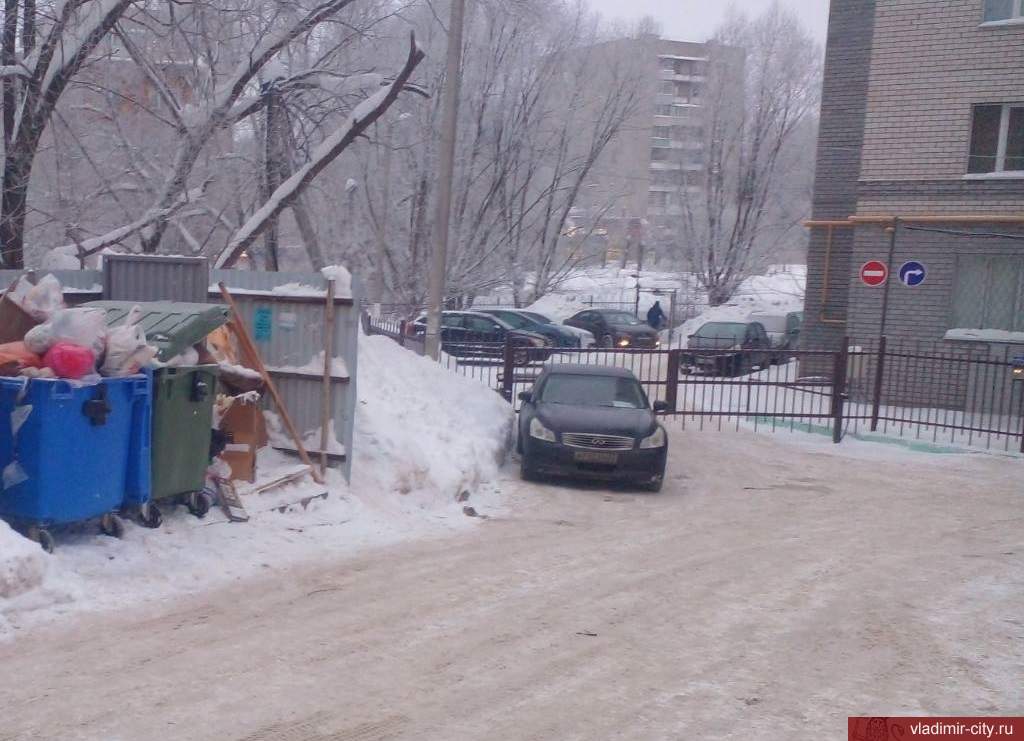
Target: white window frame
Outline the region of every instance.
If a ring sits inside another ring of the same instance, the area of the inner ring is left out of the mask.
[[[1006,155],[1009,133],[1010,112],[1014,109],[1024,109],[1024,102],[1001,104],[997,147],[995,157],[995,166],[992,171],[979,173],[969,173],[965,177],[969,179],[982,179],[1001,176],[1018,177],[1024,178],[1024,168],[1010,170],[1006,170]],[[1015,2],[1024,3],[1024,0],[1015,0]]]
[[[1004,104],[1002,107],[999,127],[999,137],[996,156],[996,166],[994,172],[1019,172],[1024,173],[1024,169],[1014,170],[1007,170],[1005,166],[1006,152],[1009,133],[1009,123],[1011,110],[1017,108],[1024,109],[1024,103],[1016,104]],[[1019,5],[1024,0],[1014,0]]]

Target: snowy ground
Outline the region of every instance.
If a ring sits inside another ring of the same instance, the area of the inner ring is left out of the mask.
[[[122,741],[153,738],[229,741],[276,739],[371,741],[670,739],[840,738],[848,715],[1020,715],[1024,707],[1024,591],[1019,460],[983,455],[927,455],[876,444],[831,445],[821,438],[794,434],[675,431],[665,489],[658,496],[621,489],[519,483],[511,460],[490,485],[501,492],[500,506],[482,507],[472,529],[343,555],[326,552],[311,562],[276,565],[266,575],[185,598],[43,628],[0,647],[0,706],[5,738]]]
[[[175,511],[159,531],[130,526],[122,542],[86,532],[63,534],[53,557],[0,525],[0,696],[1,738],[34,739],[394,739],[705,739],[839,736],[846,715],[1021,715],[1024,711],[1024,656],[1020,457],[974,453],[925,453],[852,439],[833,447],[826,437],[795,432],[701,431],[670,420],[671,451],[665,491],[656,496],[623,489],[520,483],[514,461],[502,462],[512,415],[495,392],[378,338],[361,338],[355,470],[351,486],[333,477],[328,498],[278,509],[320,491],[309,483],[245,499],[252,521],[230,525],[216,511],[203,521]],[[732,308],[738,314],[788,306],[792,272],[748,281]],[[263,475],[290,465],[272,456],[261,462]]]
[[[94,524],[58,532],[56,553],[49,555],[0,521],[0,638],[16,634],[18,629],[79,612],[170,599],[182,593],[211,588],[310,558],[335,558],[358,549],[471,525],[462,507],[488,505],[478,484],[493,477],[506,450],[511,414],[507,404],[494,392],[406,351],[387,338],[361,336],[354,467],[351,487],[335,472],[329,472],[327,499],[315,499],[305,508],[294,503],[325,490],[310,482],[243,499],[252,519],[247,523],[229,523],[216,507],[204,520],[195,519],[181,506],[165,512],[164,526],[152,531],[129,522],[123,541],[98,535]],[[259,478],[266,480],[294,467],[296,462],[270,450],[260,461]],[[462,492],[472,493],[471,502],[457,502]],[[292,503],[283,514],[277,508]]]

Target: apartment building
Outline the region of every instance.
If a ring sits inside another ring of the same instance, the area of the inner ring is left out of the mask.
[[[648,263],[668,253],[668,248],[677,241],[677,218],[682,212],[680,191],[698,178],[704,167],[705,138],[703,93],[715,51],[714,44],[661,39],[651,34],[617,41],[608,44],[615,52],[632,55],[643,60],[646,68],[641,108],[607,149],[587,186],[581,194],[575,214],[580,224],[599,217],[599,233],[607,237],[600,243],[616,258],[636,260],[643,255]]]
[[[810,244],[803,342],[806,348],[837,348],[843,337],[870,338],[883,334],[891,338],[935,342],[953,351],[987,355],[1000,343],[1024,344],[1024,79],[1024,2],[1020,0],[845,0],[831,4],[815,187]]]

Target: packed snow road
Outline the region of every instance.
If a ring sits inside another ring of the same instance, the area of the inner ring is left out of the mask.
[[[74,618],[73,624],[35,629],[0,647],[0,739],[375,741],[381,740],[600,741],[608,739],[839,738],[847,715],[1023,715],[1024,704],[1024,584],[1020,460],[980,455],[922,455],[851,443],[834,448],[767,434],[674,432],[667,484],[662,494],[518,483],[512,464],[505,471],[506,509],[465,532],[292,569],[169,607]]]

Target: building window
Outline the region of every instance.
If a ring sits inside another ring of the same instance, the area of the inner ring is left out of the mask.
[[[1024,0],[985,0],[984,22],[1007,20],[1017,18],[1024,18]]]
[[[957,261],[957,279],[954,296],[952,322],[953,328],[1024,331],[1024,258],[1011,255],[959,255]]]
[[[652,148],[651,153],[651,162],[664,162],[669,160],[669,152],[672,150],[661,148]]]
[[[1024,104],[985,104],[972,106],[972,126],[968,173],[983,173],[1024,171]]]

